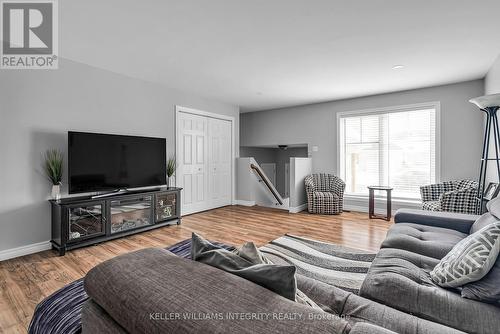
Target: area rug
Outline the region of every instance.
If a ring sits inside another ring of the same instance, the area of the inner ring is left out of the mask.
[[[358,294],[367,272],[376,254],[357,249],[342,246],[287,234],[279,238],[260,248],[269,260],[276,264],[289,265],[294,265],[297,269],[297,273],[343,289],[350,292]]]
[[[360,250],[291,235],[285,235],[260,248],[271,261],[277,264],[294,264],[297,268],[297,273],[333,285],[351,292],[358,293],[367,271],[376,254]],[[39,303],[35,309],[29,328],[29,334],[72,334],[81,332],[81,315],[82,307],[88,297],[83,288],[83,279],[79,279],[62,288]],[[179,256],[190,259],[191,239],[187,239],[165,249]],[[233,246],[212,242],[214,244],[232,251]]]

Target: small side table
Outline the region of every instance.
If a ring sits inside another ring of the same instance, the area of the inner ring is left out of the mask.
[[[380,186],[368,186],[369,192],[369,218],[372,219],[383,219],[389,221],[390,221],[392,214],[392,202],[391,193],[393,189],[392,187]],[[374,194],[375,190],[381,190],[386,191],[387,195],[387,212],[386,216],[380,215],[378,215],[374,213],[375,201],[375,196]]]

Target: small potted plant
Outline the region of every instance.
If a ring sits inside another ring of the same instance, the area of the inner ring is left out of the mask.
[[[170,187],[171,187],[171,177],[175,174],[176,166],[176,161],[175,157],[171,156],[167,161],[166,171],[167,175],[167,186]]]
[[[60,186],[62,181],[63,169],[63,152],[56,150],[46,150],[44,158],[44,170],[47,177],[52,184],[52,198],[56,200],[60,200]]]

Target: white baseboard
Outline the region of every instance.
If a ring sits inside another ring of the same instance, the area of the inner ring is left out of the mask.
[[[43,241],[45,242],[36,243],[28,245],[10,249],[0,251],[0,261],[2,261],[22,256],[40,252],[43,251],[48,250],[52,248],[50,241]]]
[[[307,203],[300,205],[296,207],[290,207],[289,210],[290,213],[297,213],[302,211],[306,209],[307,207]]]
[[[344,205],[343,207],[344,211],[351,211],[358,212],[367,213],[369,212],[369,208],[368,207],[353,205]],[[385,215],[387,212],[385,208],[375,208],[375,214]],[[392,210],[392,215],[394,215],[397,210]]]
[[[368,205],[368,198],[360,198],[346,197],[344,199],[344,203],[343,207],[345,210],[359,212],[368,213],[369,210]],[[394,199],[396,200],[392,200],[392,215],[394,215],[397,210],[401,208],[420,209],[422,204],[418,201],[400,200]],[[385,215],[387,211],[386,210],[386,203],[385,199],[375,199],[375,214],[380,214]]]
[[[238,200],[235,200],[234,203],[234,205],[250,206],[254,206],[256,205],[255,201]]]

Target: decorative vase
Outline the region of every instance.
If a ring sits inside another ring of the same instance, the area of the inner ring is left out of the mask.
[[[52,188],[51,194],[53,199],[58,200],[56,201],[60,200],[61,197],[60,192],[60,185],[53,185]]]

